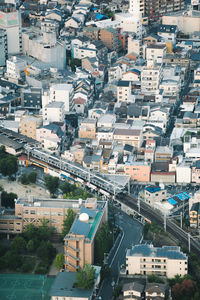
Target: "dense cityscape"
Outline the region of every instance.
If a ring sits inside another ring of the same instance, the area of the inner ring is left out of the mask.
[[[148,300],[200,300],[200,85],[200,0],[185,1],[181,0],[102,0],[0,0],[0,300]]]

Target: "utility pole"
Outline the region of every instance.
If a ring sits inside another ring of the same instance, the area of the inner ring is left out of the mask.
[[[180,225],[182,229],[182,216],[183,218],[182,213],[181,211],[180,216]]]
[[[90,180],[91,174],[90,175],[90,170],[89,168],[88,177],[88,181],[90,184]]]
[[[166,214],[164,214],[164,230],[166,233]]]
[[[128,185],[128,193],[130,196],[130,180],[129,178]]]
[[[190,244],[191,241],[190,240],[191,236],[190,238],[190,233],[188,233],[188,249],[190,254],[191,246],[191,242]]]
[[[138,211],[140,214],[140,197],[138,197],[137,206],[138,204]]]

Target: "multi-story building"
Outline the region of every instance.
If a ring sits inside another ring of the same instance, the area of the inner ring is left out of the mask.
[[[60,102],[56,101],[57,102],[52,102],[48,104],[44,107],[43,108],[43,122],[45,125],[51,122],[64,122],[64,102]]]
[[[147,61],[147,66],[143,67],[143,68],[141,72],[141,89],[142,93],[148,94],[151,95],[155,95],[158,93],[160,82],[162,78],[162,66],[160,65],[155,65],[151,60]]]
[[[146,60],[149,60],[154,62],[154,64],[162,64],[163,58],[165,56],[166,52],[166,48],[165,44],[151,44],[153,45],[148,45],[146,48]]]
[[[123,144],[124,145],[126,144],[131,145],[138,149],[141,145],[143,140],[142,135],[142,130],[138,129],[132,129],[120,128],[116,128],[114,131],[113,135],[114,141],[117,141]]]
[[[161,187],[157,186],[149,186],[145,188],[144,193],[145,203],[146,201],[149,205],[154,206],[154,203],[157,202],[161,202],[166,199],[167,192],[166,189],[161,189]]]
[[[26,66],[26,61],[18,57],[14,56],[10,58],[6,61],[6,77],[13,79],[17,79],[16,80],[20,79],[21,75],[21,71],[22,72],[25,70]]]
[[[6,30],[0,28],[0,54],[1,52],[0,61],[0,67],[4,66],[6,65],[6,61],[8,52],[7,45],[7,39]]]
[[[82,121],[81,122],[79,126],[79,133],[78,131],[79,138],[94,139],[96,139],[96,120],[92,119],[85,119]]]
[[[191,181],[195,183],[200,183],[200,160],[197,160],[192,166],[192,176]]]
[[[8,55],[12,55],[21,53],[22,49],[21,24],[21,15],[20,11],[16,11],[11,8],[12,7],[6,6],[5,8],[1,10],[0,15],[0,29],[4,29],[6,31],[7,39],[7,47]]]
[[[42,108],[42,94],[41,89],[32,87],[28,89],[28,88],[22,90],[21,96],[22,102],[22,106],[28,109],[31,108],[38,109],[38,110]]]
[[[120,102],[127,102],[130,97],[131,93],[131,81],[120,80],[117,85],[117,101]]]
[[[166,146],[160,146],[156,148],[155,155],[155,162],[169,162],[171,160],[173,153],[172,149]]]
[[[84,27],[83,30],[83,36],[85,36],[89,38],[91,40],[98,40],[99,38],[99,29],[98,27],[86,26],[88,27]]]
[[[151,164],[147,162],[131,162],[127,161],[124,166],[124,172],[126,175],[130,175],[131,180],[135,181],[144,182],[150,182]]]
[[[55,84],[50,87],[49,100],[51,102],[56,101],[63,102],[65,111],[66,112],[72,111],[74,106],[73,99],[74,93],[74,89],[72,84]]]
[[[48,220],[47,225],[55,228],[56,233],[62,233],[63,223],[69,208],[73,209],[76,213],[80,213],[81,209],[89,208],[90,213],[90,208],[96,210],[96,213],[100,212],[98,220],[103,222],[107,220],[107,203],[103,201],[97,201],[96,198],[89,198],[86,200],[50,199],[38,199],[31,197],[26,199],[20,198],[16,199],[15,206],[15,215],[11,214],[5,210],[6,209],[1,208],[0,222],[0,232],[10,234],[14,233],[14,234],[23,232],[23,231],[28,224],[32,224],[37,227],[42,225],[42,220],[44,219]],[[92,229],[98,229],[93,227]]]
[[[20,130],[22,134],[36,140],[36,130],[42,123],[42,117],[40,116],[32,116],[26,115],[22,117],[20,123]]]
[[[86,263],[92,264],[94,261],[94,241],[96,234],[100,228],[103,222],[107,221],[107,201],[99,201],[98,203],[96,199],[91,198],[86,201],[77,214],[69,233],[65,236],[64,240],[65,244],[64,243],[65,266],[66,270],[75,272],[79,267],[84,268]]]
[[[175,275],[185,276],[188,272],[188,259],[187,255],[180,251],[180,247],[174,246],[162,246],[161,248],[146,244],[141,244],[139,245],[135,245],[132,249],[128,249],[126,255],[126,268],[127,274],[135,274],[150,275],[154,274],[160,276],[165,276],[172,279]]]
[[[100,39],[106,47],[110,50],[118,52],[121,50],[121,43],[118,39],[118,35],[119,33],[118,29],[111,28],[107,27],[109,28],[104,28],[100,29],[99,39],[100,37]]]

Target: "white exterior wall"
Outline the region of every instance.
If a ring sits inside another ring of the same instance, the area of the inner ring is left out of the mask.
[[[188,166],[181,166],[181,165],[176,167],[176,182],[179,183],[190,183],[191,181],[191,168]]]
[[[4,29],[6,30],[7,38],[7,43],[8,53],[9,55],[18,54],[21,52],[21,40],[20,42],[21,34],[21,14],[19,11],[15,11],[13,12],[7,12],[9,13],[4,12],[0,12],[0,20],[1,18],[0,28]]]
[[[10,77],[18,79],[20,78],[20,72],[25,70],[26,66],[26,62],[21,59],[17,58],[15,56],[6,61],[6,73],[8,77]]]
[[[140,261],[141,257],[135,256],[136,257],[132,256],[126,256],[126,270],[128,274],[140,274],[140,263],[141,265]]]
[[[55,84],[57,85],[52,85],[50,88],[50,102],[56,101],[57,102],[63,102],[65,107],[64,107],[66,112],[69,112],[73,107],[73,91],[74,93],[73,85],[71,84]]]
[[[100,141],[101,139],[105,140],[109,140],[112,141],[113,139],[113,131],[111,132],[97,132],[96,135],[97,140]]]
[[[140,81],[140,76],[132,72],[126,72],[122,74],[122,80],[129,81]]]
[[[49,107],[47,106],[43,108],[43,123],[46,124],[50,123],[51,122],[63,122],[64,120],[64,103],[62,107]]]
[[[188,272],[188,270],[184,270],[188,268],[187,261],[183,260],[167,259],[167,276],[168,278],[172,278],[177,274],[181,276],[181,277],[187,274]]]
[[[136,40],[133,38],[129,36],[128,39],[128,54],[132,52],[136,53],[139,57],[140,56],[141,46],[141,42],[140,40]]]
[[[144,67],[141,73],[141,90],[143,93],[147,93],[153,95],[154,95],[158,92],[160,81],[162,76],[161,69],[157,68],[154,68]]]
[[[159,49],[152,47],[154,48],[151,48],[147,47],[146,50],[146,60],[152,60],[156,63],[162,63],[163,57],[165,52],[165,48]]]
[[[117,102],[127,102],[127,101],[129,98],[131,94],[131,87],[129,84],[129,87],[117,87]]]
[[[197,17],[185,15],[177,15],[175,14],[170,16],[167,15],[162,17],[162,24],[165,25],[169,25],[167,24],[173,25],[177,25],[177,26],[179,30],[180,31],[186,34],[191,34],[195,31],[200,31],[200,17],[196,16]]]
[[[96,57],[96,51],[95,49],[85,48],[79,48],[78,46],[74,46],[73,51],[73,58],[80,59],[82,59],[88,57],[93,58],[91,57]]]

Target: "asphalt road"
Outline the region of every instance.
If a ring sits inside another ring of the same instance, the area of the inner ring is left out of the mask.
[[[142,238],[143,226],[142,224],[127,215],[119,210],[117,214],[116,220],[116,224],[121,227],[124,233],[121,243],[118,249],[115,249],[118,251],[114,251],[114,257],[111,257],[111,260],[113,260],[111,267],[111,273],[110,277],[105,279],[101,286],[98,296],[102,296],[102,300],[105,300],[112,299],[112,295],[114,287],[114,284],[116,284],[118,276],[120,266],[126,263],[126,250],[132,246],[132,245],[139,244]]]

